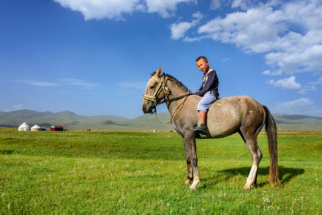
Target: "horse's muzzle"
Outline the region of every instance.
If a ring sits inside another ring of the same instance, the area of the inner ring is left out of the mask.
[[[142,106],[142,110],[144,114],[150,113],[154,113],[155,107],[156,106],[150,105],[144,105],[146,106]]]

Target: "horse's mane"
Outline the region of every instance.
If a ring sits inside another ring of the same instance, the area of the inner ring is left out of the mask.
[[[172,76],[168,74],[163,74],[170,79],[182,89],[186,91],[187,92],[192,92],[183,84],[181,84],[183,83],[177,80],[177,79]],[[154,76],[156,72],[153,72],[151,75],[152,78],[153,74]]]
[[[176,83],[179,87],[187,92],[192,92],[183,84],[181,84],[183,83],[177,80],[177,79],[172,76],[168,74],[165,74],[166,76],[167,77],[173,81],[175,82],[173,83]]]

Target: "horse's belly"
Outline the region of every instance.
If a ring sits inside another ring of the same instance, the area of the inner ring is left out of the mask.
[[[209,134],[210,138],[219,138],[228,136],[237,132],[239,132],[238,131],[240,127],[240,123],[237,122],[239,121],[231,121],[233,120],[224,123],[220,122],[214,122],[208,123]]]
[[[228,136],[238,131],[241,125],[242,121],[242,117],[240,105],[228,105],[222,102],[220,104],[219,99],[218,103],[215,102],[210,108],[208,112],[207,119],[207,124],[209,131],[209,137],[212,138],[218,138]]]

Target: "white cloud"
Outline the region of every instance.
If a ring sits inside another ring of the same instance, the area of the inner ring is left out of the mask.
[[[231,6],[231,8],[239,8],[243,10],[246,10],[254,6],[256,2],[259,2],[256,0],[212,0],[210,4],[210,9],[213,10],[219,9],[223,7]],[[281,4],[281,1],[279,0],[272,0],[266,3],[267,4],[273,6],[280,4]]]
[[[268,65],[272,67],[274,71],[265,70],[264,74],[272,75],[291,74],[302,72],[314,72],[322,70],[322,63],[321,59],[322,51],[322,7],[318,1],[305,0],[299,1],[291,1],[281,4],[283,2],[278,0],[269,1],[265,4],[257,1],[241,0],[234,0],[231,4],[233,8],[240,7],[245,12],[236,12],[228,14],[225,18],[218,17],[199,27],[198,32],[201,37],[191,38],[185,38],[184,41],[191,42],[200,40],[204,38],[210,38],[217,41],[234,44],[247,53],[266,53],[265,58]],[[223,3],[223,1],[213,0],[210,7],[214,9]]]
[[[197,4],[197,0],[144,0],[146,1],[147,9],[148,7],[147,12],[151,13],[155,12],[159,13],[162,17],[166,18],[174,15],[174,13],[176,9],[176,5],[179,3],[187,3],[192,2],[196,4]]]
[[[286,78],[278,80],[279,81],[271,80],[268,83],[274,86],[275,87],[280,87],[284,89],[291,89],[301,94],[305,94],[305,90],[304,92],[300,83],[296,83],[295,79],[297,78],[294,76],[289,77],[291,78]]]
[[[322,84],[322,77],[320,77],[317,82],[311,82],[310,84],[314,85],[321,84]]]
[[[313,86],[309,87],[307,86],[308,89],[314,91],[318,92],[317,88],[315,87],[317,86]]]
[[[193,23],[195,22],[188,23],[190,22],[181,22],[177,24],[175,23],[170,26],[171,32],[171,38],[175,40],[179,39],[184,36],[185,32],[197,24]]]
[[[58,81],[62,81],[69,85],[74,85],[83,86],[83,89],[89,89],[97,87],[98,87],[102,84],[96,83],[86,82],[82,80],[76,79],[61,79]],[[32,80],[12,80],[12,82],[19,82],[36,86],[41,87],[45,87],[60,86],[61,84],[54,83],[48,82],[44,82]],[[66,94],[66,92],[58,92],[61,94]]]
[[[71,92],[65,91],[60,91],[57,93],[62,94],[69,94]]]
[[[23,105],[21,104],[16,105],[12,106],[13,110],[19,110],[23,109]]]
[[[82,86],[84,90],[85,89],[89,89],[101,86],[101,84],[97,83],[93,83],[84,81],[79,79],[61,79],[59,80],[65,82],[69,85],[73,85]]]
[[[293,90],[298,93],[303,95],[306,94],[306,91],[317,91],[316,87],[314,86],[310,86],[306,85],[303,87],[302,88],[301,84],[296,82],[296,77],[294,76],[289,77],[291,78],[286,78],[278,80],[279,81],[271,80],[267,82],[275,87],[280,87],[284,89],[289,89]]]
[[[140,0],[116,0],[118,1],[112,0],[53,0],[58,3],[63,7],[68,8],[72,10],[81,12],[85,20],[96,19],[101,19],[105,18],[112,19],[122,19],[122,15],[125,13],[132,13],[137,7],[142,9],[141,4],[139,4]]]
[[[318,71],[322,69],[322,63],[320,57],[322,54],[322,45],[307,46],[301,50],[299,49],[292,52],[294,48],[299,47],[299,45],[293,44],[293,47],[290,47],[288,50],[270,53],[265,56],[267,65],[268,64],[273,67],[277,66],[281,68],[286,74],[290,74],[302,72],[314,71]],[[322,30],[321,32],[321,38],[322,36]]]
[[[145,82],[133,82],[126,81],[119,83],[116,85],[123,87],[130,88],[145,89],[147,85],[147,83]]]
[[[278,70],[271,72],[273,71],[267,70],[265,71],[261,74],[268,75],[272,75],[270,76],[278,75],[282,75],[283,74],[282,70]]]
[[[271,48],[266,45],[266,41],[267,42],[273,41],[275,37],[277,37],[279,33],[284,33],[287,29],[287,25],[280,21],[284,21],[283,20],[279,11],[273,11],[273,9],[269,7],[262,7],[258,8],[252,8],[244,12],[239,12],[228,14],[225,19],[218,17],[199,28],[198,32],[201,34],[205,33],[209,35],[212,39],[220,41],[226,43],[233,43],[242,48],[247,52],[263,52]]]
[[[204,18],[203,17],[203,15],[199,12],[192,14],[193,19],[194,18],[197,18],[191,22],[183,22],[177,23],[179,24],[174,23],[170,26],[171,32],[171,38],[175,40],[182,38],[186,32],[186,31],[195,26],[199,23],[200,19]]]
[[[136,11],[154,13],[154,12],[158,13],[163,17],[169,17],[173,15],[176,9],[177,4],[182,3],[187,3],[192,2],[196,3],[196,0],[53,0],[62,6],[68,8],[72,10],[81,12],[85,20],[96,19],[102,19],[106,18],[111,19],[116,19],[118,20],[123,19],[123,14],[130,14]]]
[[[212,0],[211,2],[210,9],[215,10],[221,7],[221,1],[219,0]]]
[[[17,104],[19,105],[15,105],[11,106],[11,108],[5,110],[4,112],[8,112],[20,110],[25,109],[30,109],[26,107],[22,107],[24,106],[21,104]]]
[[[203,18],[203,16],[198,10],[196,13],[192,14],[192,17],[197,19],[198,21]]]
[[[32,85],[42,87],[55,86],[59,86],[59,84],[55,83],[46,82],[42,82],[33,80],[12,80],[12,82],[19,82]]]
[[[264,71],[262,74],[269,75],[271,75],[273,73],[269,70]]]
[[[212,0],[210,4],[210,10],[214,10],[224,8],[222,7],[232,6],[233,0]]]
[[[270,108],[270,109],[272,113],[291,114],[307,115],[314,116],[322,116],[322,108],[315,105],[314,101],[311,100],[307,98],[301,98],[296,100],[282,103],[277,103],[274,107]]]
[[[225,58],[227,59],[223,59],[223,62],[230,60],[229,58]]]
[[[207,38],[207,36],[202,36],[204,37],[198,37],[192,38],[186,37],[182,40],[185,42],[190,42],[201,41],[203,39]]]
[[[246,10],[249,9],[252,5],[253,7],[253,5],[252,1],[248,0],[233,0],[231,7],[234,8],[238,8],[239,6],[242,10]]]

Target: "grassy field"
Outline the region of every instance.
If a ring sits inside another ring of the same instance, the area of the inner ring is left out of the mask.
[[[222,139],[197,140],[197,145],[201,183],[195,192],[182,185],[187,175],[183,144],[180,136],[172,133],[114,132],[19,132],[8,129],[0,129],[0,214],[38,214],[42,213],[65,214],[292,214],[322,214],[322,184],[322,132],[279,132],[279,162],[281,186],[271,187],[268,182],[269,158],[265,132],[259,135],[260,148],[264,156],[260,165],[258,179],[258,186],[251,191],[244,191],[243,188],[252,164],[249,152],[239,136],[235,135]]]

